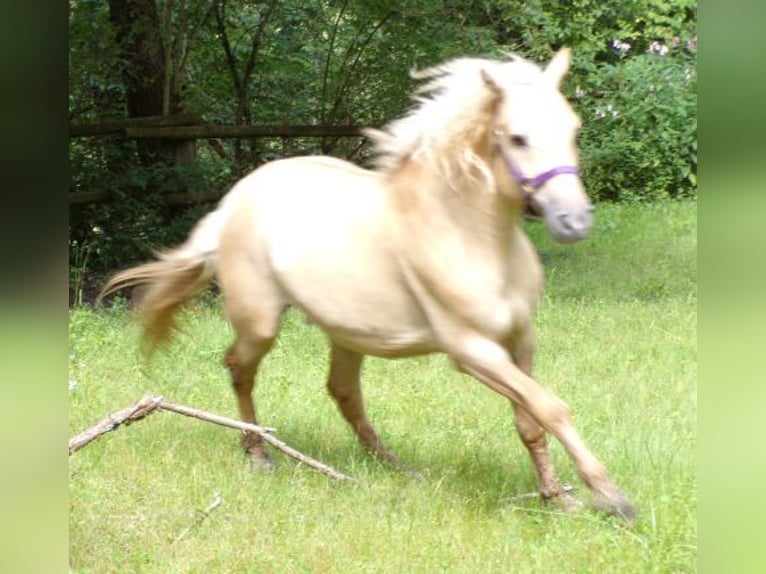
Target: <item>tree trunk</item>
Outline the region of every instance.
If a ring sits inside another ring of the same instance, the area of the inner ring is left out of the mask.
[[[125,86],[129,118],[173,114],[181,111],[179,94],[173,90],[168,94],[164,93],[180,82],[168,83],[166,79],[166,60],[163,48],[159,15],[154,0],[108,0],[111,21],[115,27],[117,38],[125,64],[122,73]],[[194,161],[193,142],[174,141],[170,142],[158,139],[148,139],[137,142],[138,155],[143,167],[151,167],[158,163],[175,164],[179,159],[185,162]]]

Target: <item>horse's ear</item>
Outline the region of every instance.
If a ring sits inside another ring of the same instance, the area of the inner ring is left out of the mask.
[[[569,68],[571,60],[571,49],[568,47],[562,47],[553,57],[545,69],[545,75],[556,87],[560,86]]]
[[[496,95],[501,96],[503,92],[501,87],[488,71],[483,68],[480,71],[481,77],[487,87]]]

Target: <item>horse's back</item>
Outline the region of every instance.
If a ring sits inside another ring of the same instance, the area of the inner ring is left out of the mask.
[[[397,246],[390,228],[391,214],[383,176],[339,159],[319,156],[279,160],[265,165],[243,179],[234,191],[240,198],[232,210],[230,226],[238,228],[221,247],[242,253],[243,258],[258,252],[286,302],[299,307],[340,344],[371,354],[418,353],[432,349],[432,335],[420,308],[407,287],[398,265]]]
[[[343,160],[326,156],[305,156],[274,161],[261,167],[242,180],[240,184],[244,189],[236,192],[246,195],[240,203],[250,208],[257,219],[256,231],[267,241],[287,237],[299,241],[301,237],[310,237],[313,244],[321,243],[325,237],[329,240],[364,228],[367,232],[354,237],[358,241],[376,241],[378,234],[386,232],[386,192],[380,175]]]

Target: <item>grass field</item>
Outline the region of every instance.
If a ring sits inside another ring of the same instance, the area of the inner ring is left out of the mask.
[[[696,203],[682,202],[629,206],[599,205],[595,230],[582,244],[555,245],[540,222],[526,224],[546,266],[547,289],[538,314],[535,377],[569,403],[577,429],[637,506],[638,518],[632,527],[588,511],[566,516],[535,499],[515,498],[536,489],[529,459],[515,432],[508,402],[467,376],[456,373],[445,358],[437,355],[396,361],[367,359],[362,380],[371,419],[394,452],[420,473],[420,479],[385,468],[365,455],[324,389],[328,343],[295,312],[288,313],[280,339],[262,367],[256,394],[261,424],[277,428],[279,439],[358,479],[353,483],[338,483],[272,450],[279,468],[266,476],[250,472],[241,452],[236,431],[163,412],[102,437],[70,458],[70,565],[75,572],[275,572],[411,573],[450,572],[631,573],[696,571],[697,540],[696,419],[697,338]],[[221,359],[231,335],[219,308],[210,297],[190,307],[181,318],[185,332],[168,351],[146,364],[138,353],[138,329],[124,306],[100,311],[75,307],[70,315],[70,436],[147,394],[236,418],[236,406]],[[561,479],[585,490],[561,446],[551,442]],[[217,493],[224,502],[183,538],[178,537]]]

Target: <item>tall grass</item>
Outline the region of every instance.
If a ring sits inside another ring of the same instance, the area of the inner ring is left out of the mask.
[[[419,473],[417,478],[385,468],[365,455],[324,389],[328,346],[322,335],[295,312],[287,313],[279,340],[263,364],[255,394],[262,424],[277,428],[280,439],[358,479],[352,484],[339,484],[275,452],[278,470],[266,475],[252,473],[243,459],[236,432],[164,412],[103,437],[70,458],[70,562],[76,572],[621,572],[691,572],[696,565],[696,203],[678,202],[628,206],[599,205],[595,230],[585,242],[568,246],[554,244],[540,222],[525,223],[546,264],[547,288],[537,316],[536,378],[567,401],[584,439],[634,501],[640,514],[632,528],[590,512],[564,516],[537,500],[516,497],[536,490],[529,459],[515,432],[508,402],[468,377],[455,372],[446,358],[438,355],[402,360],[367,359],[363,373],[363,386],[371,418],[394,451]],[[236,418],[236,407],[221,357],[232,336],[218,306],[202,300],[183,313],[184,336],[147,365],[138,355],[138,329],[125,306],[99,311],[81,307],[70,311],[70,428],[72,434],[148,393]],[[560,444],[552,440],[553,455],[562,479],[584,490]],[[223,504],[181,540],[175,540],[218,492]]]

